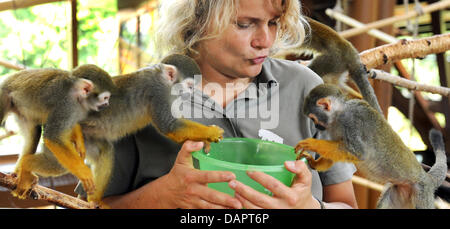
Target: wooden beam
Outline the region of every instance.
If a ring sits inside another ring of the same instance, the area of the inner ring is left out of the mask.
[[[362,28],[356,28],[344,31],[339,34],[345,38],[347,38],[355,36],[363,33],[368,31],[372,29],[379,28],[391,25],[395,23],[396,22],[405,20],[419,16],[419,13],[416,11],[411,11],[406,14],[387,18],[367,24],[366,27]],[[430,13],[435,11],[444,9],[450,7],[450,0],[442,0],[424,7],[423,8],[423,12],[426,13]]]
[[[373,182],[369,180],[359,176],[354,175],[352,178],[352,182],[356,184],[361,185],[368,188],[372,189],[379,192],[383,191],[383,185],[375,182]]]
[[[61,0],[7,0],[5,1],[0,1],[0,11],[15,9],[30,7],[36,5],[54,2],[63,1]]]
[[[361,28],[366,26],[367,25],[346,15],[335,11],[336,10],[328,9],[325,11],[327,15],[333,18],[338,21],[340,21],[351,27]],[[386,33],[376,29],[372,29],[367,32],[368,34],[377,38],[387,43],[394,43],[398,41],[398,39]]]
[[[0,60],[0,66],[2,66],[8,68],[8,69],[21,70],[25,69],[25,66],[24,66],[20,64],[11,63],[11,62],[4,60]]]

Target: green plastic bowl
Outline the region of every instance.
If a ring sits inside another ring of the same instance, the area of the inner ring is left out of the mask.
[[[291,185],[295,175],[287,170],[284,165],[284,161],[294,161],[296,156],[294,147],[282,144],[257,139],[241,138],[226,138],[218,143],[211,143],[211,149],[209,154],[205,154],[203,150],[192,153],[194,167],[201,170],[218,171],[230,171],[235,174],[237,180],[251,187],[256,190],[272,196],[272,193],[254,180],[247,176],[246,171],[261,171],[274,177],[287,186]],[[234,190],[230,188],[225,181],[220,183],[208,183],[209,187],[228,194],[234,197]]]

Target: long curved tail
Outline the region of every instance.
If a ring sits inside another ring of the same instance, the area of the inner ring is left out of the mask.
[[[370,83],[368,79],[368,74],[369,74],[366,70],[365,66],[361,64],[361,66],[352,66],[349,70],[349,74],[352,79],[356,84],[363,97],[371,106],[382,114],[383,113],[381,109],[376,96],[373,88]]]
[[[434,189],[436,189],[442,184],[445,179],[448,170],[447,163],[447,159],[445,150],[445,146],[441,132],[435,129],[431,129],[429,133],[429,138],[431,142],[431,144],[434,150],[435,156],[436,156],[435,163],[428,172],[428,173],[431,177],[433,182]]]

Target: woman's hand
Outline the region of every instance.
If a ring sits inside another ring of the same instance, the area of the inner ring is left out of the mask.
[[[296,174],[296,176],[291,187],[286,186],[275,178],[264,173],[251,171],[247,172],[248,176],[256,181],[273,193],[273,197],[259,192],[235,180],[229,182],[230,187],[235,190],[235,196],[242,204],[245,209],[270,208],[281,208],[285,209],[292,208],[320,208],[319,202],[312,196],[311,191],[312,177],[311,173],[306,165],[303,161],[297,160],[299,161],[289,161],[285,162],[285,167],[291,172]]]
[[[200,142],[186,141],[183,145],[178,155],[174,165],[169,174],[162,177],[162,183],[159,184],[164,186],[165,194],[160,198],[165,198],[161,201],[168,201],[171,206],[176,206],[176,208],[242,208],[241,203],[236,199],[226,194],[207,187],[207,183],[226,182],[236,179],[235,175],[231,172],[221,171],[202,171],[198,170],[193,167],[191,153],[202,149],[204,143]]]

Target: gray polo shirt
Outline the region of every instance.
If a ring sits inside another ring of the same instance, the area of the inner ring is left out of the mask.
[[[200,90],[194,90],[191,94],[180,96],[172,107],[187,118],[208,125],[217,125],[224,129],[224,137],[260,138],[261,131],[268,131],[282,140],[284,144],[295,146],[299,140],[315,136],[316,132],[314,125],[307,117],[303,115],[301,110],[304,99],[311,89],[322,83],[322,79],[309,69],[295,62],[268,58],[263,64],[262,72],[257,76],[252,84],[233,101],[224,108],[216,105],[213,100],[202,94]],[[151,125],[133,135],[125,138],[115,143],[115,159],[113,175],[104,196],[124,194],[140,187],[169,172],[181,147],[158,133]],[[329,170],[321,173],[312,170],[312,193],[317,199],[322,199],[322,185],[330,185],[349,180],[356,170],[352,164],[338,163]]]

